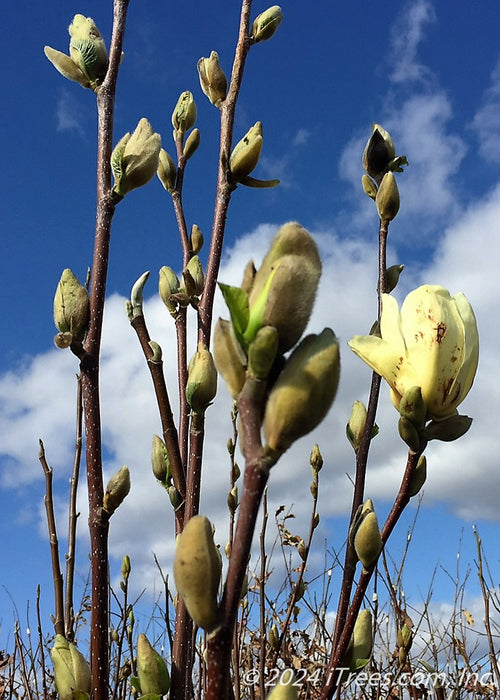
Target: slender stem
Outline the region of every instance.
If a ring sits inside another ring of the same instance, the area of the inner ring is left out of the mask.
[[[72,476],[70,480],[70,492],[68,522],[68,549],[66,559],[65,605],[65,636],[69,641],[73,641],[74,637],[74,608],[73,599],[77,520],[79,515],[77,512],[77,495],[78,489],[82,447],[82,432],[83,412],[82,399],[81,378],[77,376],[77,399],[76,404],[77,408],[76,425],[75,452],[74,456]]]
[[[52,478],[53,474],[52,470],[47,464],[43,442],[39,439],[39,458],[45,477],[46,490],[44,499],[47,518],[51,553],[55,603],[54,630],[56,634],[64,635],[65,631],[64,626],[64,610],[63,579],[60,567],[58,542],[53,503]]]
[[[252,41],[249,36],[249,23],[252,0],[242,0],[239,29],[239,33],[231,77],[227,95],[221,107],[221,125],[219,161],[215,209],[209,255],[204,289],[198,310],[198,340],[204,343],[207,348],[210,344],[211,327],[213,303],[221,257],[227,213],[234,185],[229,181],[228,165],[232,144],[234,119],[237,100],[242,80],[246,58]]]
[[[97,204],[94,249],[90,295],[90,323],[84,346],[85,354],[81,361],[81,376],[85,423],[87,474],[89,501],[89,528],[91,551],[92,605],[90,640],[90,658],[92,674],[92,700],[106,700],[108,696],[108,678],[109,656],[108,642],[109,614],[108,591],[108,537],[109,523],[102,511],[104,491],[102,469],[101,423],[99,387],[99,362],[112,218],[119,198],[111,191],[111,161],[115,91],[119,66],[121,59],[128,0],[114,0],[113,29],[109,57],[109,67],[103,84],[99,87],[97,97],[98,121],[97,174]]]

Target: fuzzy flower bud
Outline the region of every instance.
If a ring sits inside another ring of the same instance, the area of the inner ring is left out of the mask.
[[[274,35],[283,19],[283,14],[279,5],[274,5],[257,16],[253,23],[251,31],[251,37],[255,43],[266,40],[270,38]]]
[[[366,421],[367,413],[365,405],[360,401],[356,400],[353,405],[349,421],[346,427],[346,434],[349,441],[355,451],[358,450],[364,430]]]
[[[190,242],[191,248],[194,254],[198,254],[202,248],[204,242],[204,238],[202,233],[198,225],[194,224],[192,226],[190,237]]]
[[[193,129],[186,140],[183,150],[183,155],[188,161],[197,150],[200,144],[201,138],[200,130],[196,128],[197,129]]]
[[[338,341],[332,330],[327,328],[320,335],[310,335],[303,339],[291,354],[272,389],[266,404],[263,426],[268,449],[274,453],[282,454],[298,439],[313,430],[325,417],[335,397],[339,380],[340,366]]]
[[[193,127],[196,121],[197,113],[196,104],[193,96],[190,91],[184,91],[180,96],[172,114],[172,124],[174,128],[174,138],[177,132],[183,134]]]
[[[197,351],[189,363],[188,374],[188,378],[186,386],[186,397],[189,405],[194,413],[204,413],[207,408],[215,397],[217,389],[217,371],[210,351],[200,341]]]
[[[290,222],[281,227],[271,244],[270,248],[254,278],[249,295],[250,314],[244,340],[250,343],[259,328],[267,325],[275,327],[278,332],[280,354],[285,352],[295,345],[302,335],[310,318],[322,269],[321,262],[316,244],[311,235],[296,222]]]
[[[175,190],[176,174],[176,167],[173,160],[165,149],[161,148],[159,154],[159,159],[157,171],[158,178],[165,189],[167,191],[171,194]]]
[[[362,663],[364,667],[371,656],[373,645],[373,626],[371,613],[367,608],[360,611],[356,620],[353,632],[352,661],[353,670],[358,670]]]
[[[160,696],[164,696],[168,693],[170,686],[170,679],[167,666],[164,660],[151,645],[145,634],[140,634],[137,643],[137,670],[142,697],[143,696],[152,694]]]
[[[104,510],[111,516],[121,504],[130,491],[130,473],[128,467],[123,466],[108,482],[104,496],[103,503]]]
[[[219,318],[214,329],[214,360],[218,371],[223,378],[233,399],[237,399],[245,381],[246,373],[246,357],[241,347],[236,339],[230,322]]]
[[[271,691],[266,697],[266,700],[298,700],[298,696],[297,685],[294,676],[290,673],[290,669],[285,669],[276,684]]]
[[[209,58],[201,57],[198,62],[197,66],[199,77],[200,85],[203,92],[208,98],[213,105],[219,108],[226,97],[227,91],[227,79],[220,65],[218,53],[212,50]]]
[[[203,293],[204,281],[205,279],[202,265],[200,259],[197,255],[193,255],[189,261],[183,273],[183,279],[185,292],[189,296],[198,296]]]
[[[197,625],[206,631],[213,629],[217,621],[217,596],[221,573],[221,557],[214,543],[211,522],[204,516],[198,515],[191,518],[187,523],[178,539],[173,567],[174,578],[178,593],[182,598],[190,616]]]
[[[426,480],[427,472],[427,463],[425,455],[421,455],[418,461],[414,471],[411,477],[409,488],[409,496],[412,497],[418,494],[423,486]]]
[[[387,172],[383,177],[378,190],[375,201],[380,219],[387,222],[392,221],[399,211],[400,201],[399,193],[395,177],[393,172]]]
[[[249,371],[255,378],[263,380],[267,378],[270,372],[277,355],[278,347],[278,333],[275,327],[269,326],[263,326],[257,333],[248,350],[248,365]]]
[[[55,342],[58,347],[66,347],[73,342],[79,343],[83,341],[89,322],[90,304],[87,290],[78,280],[70,269],[65,269],[62,273],[54,298],[54,322],[59,331],[59,336],[56,336]],[[57,343],[62,333],[68,341],[66,345]]]
[[[375,564],[382,549],[383,545],[379,530],[378,523],[371,499],[367,499],[355,517],[349,533],[349,538],[353,545],[357,555],[364,568],[368,569]]]
[[[153,435],[152,454],[152,470],[154,475],[158,481],[165,485],[169,482],[171,474],[168,453],[166,446],[162,439],[157,435]]]
[[[263,138],[262,124],[259,120],[249,130],[243,138],[238,142],[234,148],[230,158],[230,166],[232,178],[236,182],[241,182],[254,170],[258,162],[262,148]]]
[[[90,696],[91,688],[91,675],[90,666],[75,645],[66,640],[64,636],[57,634],[54,645],[50,652],[54,668],[54,676],[56,689],[60,700],[74,700],[76,696],[84,698]]]
[[[175,314],[177,310],[177,302],[171,297],[179,292],[180,283],[174,271],[170,267],[164,266],[159,270],[159,295],[171,314]]]
[[[118,195],[123,196],[133,189],[143,186],[154,176],[158,169],[161,138],[159,134],[154,132],[147,119],[142,118],[131,136],[128,132],[118,143],[113,150],[111,158],[111,164],[115,182],[113,189]]]
[[[123,558],[122,562],[121,569],[122,576],[125,581],[128,580],[131,570],[131,563],[130,558],[127,554]]]
[[[69,27],[70,41],[70,57],[88,79],[91,86],[94,88],[101,84],[105,77],[108,65],[108,60],[106,48],[103,39],[92,18],[77,14],[74,18],[72,23]]]

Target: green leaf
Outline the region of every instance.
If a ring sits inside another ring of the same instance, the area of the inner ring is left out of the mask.
[[[234,331],[237,339],[240,343],[244,344],[243,337],[249,321],[249,305],[247,292],[240,288],[220,283],[218,284],[229,310]]]

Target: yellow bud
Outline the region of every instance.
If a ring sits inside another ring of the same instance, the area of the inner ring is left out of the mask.
[[[200,341],[197,351],[189,363],[188,374],[188,378],[186,386],[186,397],[192,411],[196,413],[204,413],[207,408],[215,397],[217,389],[217,371],[210,351]]]
[[[354,546],[356,553],[364,568],[368,569],[375,564],[382,549],[383,545],[379,530],[378,523],[371,499],[367,499],[355,519],[349,533],[349,537]]]
[[[121,504],[130,491],[130,473],[127,467],[123,466],[108,482],[104,496],[103,503],[104,510],[111,516]]]
[[[176,174],[176,167],[174,162],[166,150],[161,147],[159,154],[159,159],[157,173],[158,177],[166,191],[171,193],[175,190]]]
[[[152,467],[153,473],[157,480],[166,485],[171,475],[170,470],[170,466],[168,454],[166,446],[162,439],[157,435],[153,435],[152,454]]]
[[[310,459],[310,463],[313,473],[316,477],[321,470],[323,466],[323,458],[319,447],[316,443],[311,450]]]
[[[83,88],[91,88],[90,82],[88,78],[69,56],[49,46],[44,46],[44,52],[47,58],[61,75],[68,79],[79,83]]]
[[[318,250],[314,240],[308,231],[295,222],[289,222],[281,227],[272,242],[270,248],[254,278],[249,295],[250,316],[244,338],[250,342],[259,328],[267,325],[275,327],[278,332],[280,354],[285,352],[295,345],[302,335],[311,315],[322,268]]]
[[[183,134],[193,127],[196,121],[197,113],[196,104],[193,96],[190,91],[184,91],[179,97],[178,101],[172,115],[172,124],[174,128],[174,137],[176,132]]]
[[[194,224],[192,226],[190,238],[190,243],[193,254],[198,254],[202,248],[204,240],[203,235],[198,225]]]
[[[197,625],[208,632],[215,627],[217,620],[217,596],[221,573],[221,557],[214,543],[211,523],[205,516],[198,515],[191,518],[187,523],[178,539],[173,567],[174,577],[178,593],[182,598],[190,616]]]
[[[356,400],[353,405],[350,417],[346,429],[347,438],[356,452],[359,448],[365,426],[367,413],[366,408],[362,402]]]
[[[122,561],[121,570],[122,576],[125,581],[128,580],[131,570],[131,563],[129,555],[125,555]]]
[[[68,345],[72,342],[82,343],[88,326],[90,310],[90,304],[87,290],[78,280],[70,269],[65,269],[62,273],[60,280],[57,287],[54,299],[54,322],[61,334],[69,334],[64,336],[69,341]]]
[[[258,120],[249,130],[243,138],[238,142],[234,148],[230,158],[230,168],[232,177],[235,182],[240,182],[246,178],[254,169],[258,162],[262,148],[263,138],[262,124]]]
[[[268,640],[271,647],[274,650],[278,649],[279,639],[279,631],[277,626],[274,622],[269,629]]]
[[[111,164],[115,182],[113,189],[118,195],[123,196],[133,189],[140,187],[147,183],[158,170],[159,156],[161,145],[161,138],[158,133],[154,133],[150,124],[147,119],[142,117],[132,135],[126,134],[119,142],[113,151],[111,159]]]
[[[106,48],[103,39],[92,18],[77,14],[74,18],[72,23],[69,27],[70,41],[70,57],[88,79],[91,87],[94,89],[102,83],[106,74],[108,65],[108,60]]]
[[[198,296],[203,293],[204,281],[204,275],[201,261],[197,255],[193,255],[189,261],[183,273],[184,290],[189,297],[194,296]]]
[[[183,150],[183,155],[188,161],[199,147],[201,138],[200,130],[196,128],[197,129],[193,129],[186,140]]]
[[[368,175],[364,174],[361,179],[362,185],[364,191],[371,199],[375,200],[377,193],[377,187],[374,182]]]
[[[219,318],[214,329],[214,360],[218,371],[222,376],[233,399],[237,399],[245,381],[246,373],[246,357],[242,349],[234,335],[231,322]]]
[[[251,31],[251,37],[255,43],[266,40],[272,37],[275,33],[283,18],[283,14],[279,6],[276,5],[269,8],[265,11],[257,16],[253,23]]]
[[[327,328],[320,335],[310,335],[303,339],[291,354],[272,389],[266,404],[263,426],[267,446],[273,452],[280,454],[287,450],[291,444],[314,429],[325,417],[336,395],[340,371],[339,348],[337,339],[332,330]]]
[[[290,669],[285,669],[276,685],[266,697],[266,700],[298,700],[297,684],[294,684],[294,676]]]
[[[387,172],[383,177],[376,196],[375,200],[379,216],[382,221],[392,221],[399,211],[400,201],[399,193],[395,177],[393,172]]]
[[[164,660],[151,645],[145,634],[140,634],[137,643],[137,670],[142,696],[151,694],[163,696],[168,693],[170,686],[170,679],[167,667]]]
[[[56,689],[60,700],[74,700],[76,693],[89,696],[91,691],[91,674],[89,665],[83,656],[78,650],[75,645],[67,641],[64,636],[57,634],[54,645],[50,652],[54,667],[54,676]]]
[[[269,326],[263,326],[257,333],[248,350],[248,367],[249,371],[255,378],[263,380],[267,378],[270,372],[277,355],[278,347],[278,333],[275,327]]]
[[[359,662],[370,659],[373,646],[373,631],[372,616],[370,611],[366,609],[361,611],[358,615],[353,631],[352,662]],[[360,668],[358,663],[357,668]]]
[[[159,270],[159,295],[171,314],[176,314],[178,305],[176,301],[171,297],[179,292],[180,283],[174,271],[170,267],[164,266]]]
[[[209,58],[201,57],[198,62],[197,66],[199,77],[200,85],[203,92],[208,98],[213,105],[219,108],[226,97],[227,91],[227,79],[220,65],[217,52],[212,51]]]

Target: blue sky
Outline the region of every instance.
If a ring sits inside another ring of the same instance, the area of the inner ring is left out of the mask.
[[[436,564],[454,572],[459,545],[464,568],[475,558],[471,524],[477,523],[495,565],[500,493],[497,456],[500,391],[496,382],[500,328],[498,317],[500,190],[500,7],[495,0],[461,4],[423,0],[377,4],[316,2],[313,6],[283,1],[285,19],[275,38],[250,51],[235,127],[236,140],[258,119],[264,124],[264,146],[256,177],[280,177],[281,187],[270,191],[238,189],[231,204],[221,281],[237,284],[247,259],[260,260],[278,224],[297,219],[315,235],[324,259],[324,274],[310,330],[331,326],[342,340],[342,378],[338,398],[324,426],[295,446],[272,472],[270,503],[293,505],[296,530],[305,529],[309,481],[308,456],[313,441],[319,442],[326,462],[322,475],[320,547],[325,536],[336,550],[342,546],[353,462],[343,431],[354,399],[366,400],[370,372],[348,351],[347,340],[370,327],[375,311],[377,221],[373,205],[360,189],[361,155],[372,122],[382,123],[392,134],[399,153],[406,154],[411,166],[398,178],[403,206],[390,231],[389,262],[406,264],[398,296],[425,282],[466,293],[476,312],[481,340],[481,360],[476,382],[462,410],[475,418],[469,435],[454,444],[432,444],[428,450],[429,475],[411,549],[407,587],[418,603]],[[43,439],[54,474],[61,540],[65,529],[64,502],[72,456],[75,357],[53,348],[52,299],[62,269],[69,266],[82,280],[91,261],[95,199],[95,105],[92,93],[60,77],[43,55],[43,44],[67,51],[67,27],[76,11],[92,17],[109,43],[111,4],[90,0],[86,5],[10,3],[6,8],[3,69],[2,277],[7,303],[3,304],[4,330],[0,337],[0,523],[4,554],[0,571],[0,649],[12,628],[14,602],[22,616],[40,582],[45,606],[51,611],[49,552],[43,510],[43,476],[37,460],[39,438]],[[104,338],[102,377],[107,476],[126,463],[132,470],[133,493],[112,520],[111,547],[117,574],[122,554],[131,554],[138,588],[159,586],[151,553],[155,551],[168,571],[173,549],[169,510],[150,473],[150,440],[159,427],[146,369],[123,309],[124,298],[143,270],[156,270],[166,264],[178,270],[181,258],[170,200],[156,180],[121,203],[114,220]],[[229,74],[238,22],[238,3],[228,0],[209,3],[132,3],[117,94],[115,142],[145,115],[172,154],[170,115],[180,93],[188,88],[195,94],[202,143],[190,165],[185,183],[185,207],[189,223],[198,223],[208,238],[213,208],[219,114],[199,90],[196,60],[215,49]],[[367,488],[381,516],[386,513],[403,469],[405,451],[397,436],[396,415],[384,386]],[[202,509],[216,522],[224,545],[224,513],[228,475],[225,445],[230,432],[228,394],[222,389],[208,418],[213,437],[206,449],[207,480]],[[155,293],[155,281],[146,287],[146,311],[153,335],[165,348],[172,347],[172,326]],[[446,612],[451,593],[444,573],[435,586],[436,607]],[[85,494],[81,493],[80,573],[86,575]],[[393,535],[394,552],[400,548],[415,510]],[[480,609],[472,575],[467,605]],[[175,384],[174,362],[166,369],[171,387]],[[254,14],[267,7],[255,1]],[[218,313],[226,315],[219,299]]]

